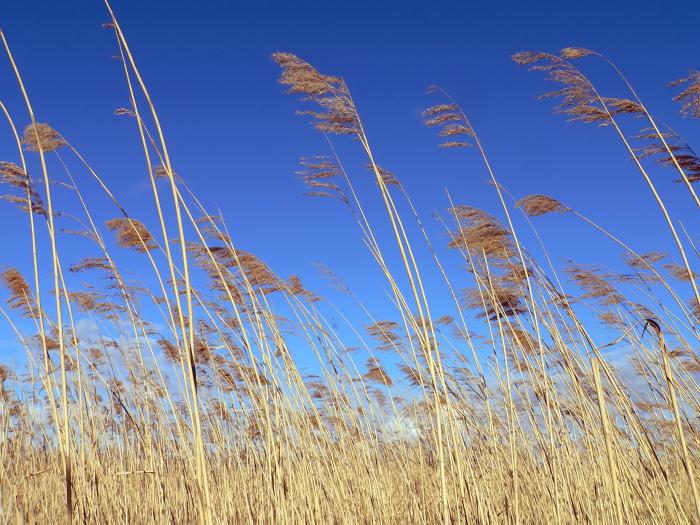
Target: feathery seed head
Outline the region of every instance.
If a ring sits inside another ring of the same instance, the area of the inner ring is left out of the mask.
[[[49,152],[54,151],[67,144],[58,132],[45,123],[30,124],[25,130],[23,137],[23,143],[28,151],[40,151]]]
[[[449,210],[458,222],[458,227],[452,234],[452,239],[447,247],[456,248],[468,249],[480,256],[484,252],[489,258],[500,259],[508,258],[515,254],[509,230],[505,229],[493,216],[477,208],[463,205],[453,206]]]
[[[567,60],[573,60],[585,57],[593,53],[591,51],[585,48],[575,47],[565,47],[560,52],[560,56]]]
[[[385,370],[376,358],[369,358],[366,363],[367,371],[362,378],[370,382],[380,383],[390,387],[394,383]]]
[[[567,208],[558,201],[546,195],[533,194],[525,197],[516,202],[516,206],[521,208],[526,215],[531,216],[540,216],[552,212],[562,213],[567,211]]]
[[[279,80],[281,84],[288,86],[287,93],[302,95],[304,100],[314,103],[320,107],[321,111],[299,111],[298,114],[310,116],[313,124],[319,131],[338,134],[358,134],[361,128],[358,116],[348,89],[345,83],[341,78],[322,74],[310,64],[291,53],[272,53],[272,59],[283,69]]]
[[[393,173],[387,170],[380,166],[375,164],[377,171],[383,182],[387,186],[401,186],[398,180]],[[374,167],[370,164],[365,164],[365,166],[370,172],[374,172]]]
[[[116,240],[118,245],[125,248],[131,248],[137,251],[142,252],[153,250],[156,246],[152,235],[144,225],[139,220],[124,218],[115,218],[110,220],[106,224],[108,229],[115,231],[117,236]]]
[[[547,80],[557,83],[562,87],[556,90],[547,92],[540,96],[539,99],[554,98],[559,99],[559,104],[555,108],[555,112],[564,114],[569,116],[569,120],[590,123],[609,124],[610,114],[602,104],[601,100],[589,80],[576,68],[561,57],[549,53],[533,52],[520,52],[511,56],[517,64],[525,66],[532,71],[545,71]]]
[[[459,107],[446,92],[437,86],[431,86],[427,89],[429,94],[438,93],[448,98],[450,102],[431,106],[423,111],[423,124],[427,127],[435,127],[439,129],[438,136],[448,138],[439,145],[445,148],[459,148],[472,146],[472,140],[476,138],[474,131],[464,114]]]
[[[11,308],[21,311],[24,316],[36,318],[38,313],[31,289],[21,273],[16,268],[9,268],[0,273],[0,279],[10,292],[10,298],[6,301]]]
[[[638,269],[648,269],[648,265],[649,266],[666,258],[668,255],[664,253],[658,252],[648,252],[650,253],[641,254],[637,256],[631,254],[627,256],[626,263],[631,266]]]
[[[304,169],[297,172],[308,189],[303,195],[311,197],[333,198],[337,199],[346,204],[350,203],[343,190],[333,179],[342,175],[342,171],[334,158],[325,156],[314,156],[312,157],[302,157],[299,162]]]
[[[693,70],[689,72],[688,76],[669,83],[669,87],[682,87],[682,91],[674,97],[674,101],[681,103],[681,114],[695,118],[700,118],[700,71]]]
[[[664,268],[676,279],[683,281],[688,281],[695,280],[699,277],[695,272],[689,273],[687,269],[683,266],[676,264],[669,264],[664,264]]]

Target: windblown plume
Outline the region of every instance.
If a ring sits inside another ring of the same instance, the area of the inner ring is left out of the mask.
[[[286,93],[302,95],[303,99],[314,103],[320,107],[320,111],[300,111],[299,114],[311,116],[313,126],[323,132],[339,134],[354,134],[359,133],[361,128],[358,116],[348,89],[345,83],[341,78],[322,74],[310,64],[293,54],[284,52],[272,53],[272,58],[283,70],[278,82],[289,87]]]
[[[305,288],[300,278],[295,275],[291,275],[288,279],[287,287],[289,292],[294,295],[299,296],[306,298],[309,302],[317,302],[321,299],[317,295],[310,291]]]
[[[182,353],[176,345],[169,341],[163,338],[162,338],[157,341],[157,343],[163,352],[167,360],[174,363],[178,363],[181,359]]]
[[[547,79],[560,85],[559,89],[547,92],[538,98],[542,99],[553,98],[560,100],[554,112],[567,115],[569,121],[579,121],[587,123],[597,123],[601,125],[608,125],[612,117],[619,114],[628,114],[638,116],[643,115],[644,111],[638,103],[622,98],[601,97],[587,77],[565,59],[549,53],[527,51],[516,53],[512,56],[513,61],[520,65],[526,66],[530,71],[544,71]],[[585,50],[574,48],[578,51],[569,51],[563,53],[564,57],[579,58]]]
[[[584,290],[583,298],[600,299],[602,303],[608,305],[624,303],[624,298],[620,293],[609,281],[609,276],[600,274],[598,270],[594,268],[588,268],[572,263],[564,270],[569,276],[580,288]]]
[[[638,269],[648,269],[648,267],[664,259],[669,256],[667,254],[659,252],[648,252],[650,253],[641,254],[637,256],[629,254],[626,259],[626,263],[631,266]]]
[[[108,229],[116,232],[116,240],[118,245],[125,248],[130,248],[140,252],[150,251],[156,248],[156,246],[152,235],[140,221],[134,219],[120,218],[114,218],[106,222]]]
[[[689,72],[688,76],[669,83],[669,87],[681,87],[682,91],[674,97],[674,101],[681,103],[681,113],[685,116],[689,116],[695,118],[700,118],[700,71],[693,70]]]
[[[511,257],[514,252],[509,230],[503,227],[493,216],[479,209],[469,206],[461,205],[448,209],[458,222],[458,229],[452,233],[452,239],[447,247],[469,249],[480,257],[484,253],[489,257],[501,259]]]
[[[70,266],[69,269],[70,272],[79,272],[91,270],[95,269],[104,270],[112,270],[108,259],[104,257],[88,257]]]
[[[306,186],[308,190],[304,195],[312,197],[319,197],[340,199],[343,203],[348,204],[348,200],[343,190],[333,179],[341,175],[341,170],[334,158],[325,156],[315,156],[313,157],[302,157],[299,162],[304,169],[297,172]]]
[[[437,86],[431,86],[427,89],[429,94],[437,93],[441,93],[449,99],[449,103],[433,105],[423,111],[423,124],[428,127],[434,127],[439,129],[438,136],[442,137],[446,140],[440,144],[441,147],[450,148],[468,147],[473,145],[472,142],[475,137],[474,131],[467,119],[458,106],[447,93]]]
[[[375,165],[380,176],[385,185],[390,186],[400,186],[400,183],[393,173],[389,171],[378,165]],[[374,167],[370,164],[365,164],[365,167],[370,171],[374,173]]]
[[[70,292],[68,295],[72,303],[77,305],[79,309],[85,312],[90,312],[95,311],[98,303],[97,300],[97,296],[95,293],[81,292]]]
[[[239,250],[237,251],[240,268],[252,286],[259,287],[265,293],[269,293],[280,289],[282,285],[280,280],[264,262],[251,253]]]
[[[30,317],[36,317],[38,314],[36,304],[30,287],[20,272],[14,268],[9,268],[0,274],[3,284],[7,287],[10,292],[10,298],[6,301],[11,308],[21,311],[23,315]]]
[[[398,367],[404,375],[407,380],[411,386],[415,387],[423,385],[427,387],[426,382],[418,369],[405,364],[399,364]]]
[[[366,381],[379,383],[390,386],[394,383],[385,370],[376,358],[369,358],[366,363],[367,371],[363,377]]]
[[[560,56],[567,60],[573,60],[585,57],[593,53],[591,51],[585,48],[575,47],[565,47],[560,52]]]
[[[169,173],[167,167],[164,165],[160,164],[152,167],[153,173],[154,178],[163,178],[161,179],[169,178]],[[179,175],[173,171],[172,173],[174,178],[177,179]]]
[[[445,315],[440,317],[435,321],[436,324],[441,325],[447,326],[453,323],[454,323],[454,317],[453,317],[449,315]]]
[[[674,278],[683,281],[691,281],[691,279],[697,279],[698,275],[694,272],[692,272],[692,276],[685,267],[675,264],[667,264],[663,266]]]
[[[379,341],[378,350],[383,350],[385,351],[395,349],[401,338],[395,331],[399,328],[399,324],[393,321],[384,320],[380,320],[366,327],[368,335]]]
[[[519,347],[522,352],[528,355],[535,355],[539,350],[539,346],[536,338],[526,331],[516,327],[509,327],[506,331],[506,333],[513,344]]]
[[[499,317],[506,317],[515,316],[527,312],[527,309],[522,301],[523,296],[520,290],[514,287],[499,283],[494,283],[489,289],[481,293],[476,289],[466,290],[464,294],[465,302],[467,307],[480,310],[479,317],[485,317],[491,320],[495,320]]]
[[[345,295],[352,295],[351,291],[346,284],[333,270],[322,263],[317,262],[313,264],[317,269],[321,277],[328,282],[333,289]]]
[[[31,206],[34,213],[40,214],[46,216],[46,212],[40,195],[34,187],[32,181],[28,175],[21,167],[13,163],[4,161],[0,163],[0,182],[15,188],[22,190],[22,195],[3,195],[2,199],[16,204],[22,211],[29,211],[29,199],[31,199]]]
[[[521,208],[526,215],[531,216],[539,216],[553,212],[562,213],[567,211],[567,208],[558,201],[548,196],[535,194],[524,197],[516,202],[516,206]]]
[[[22,141],[25,147],[29,151],[40,151],[49,152],[54,151],[66,145],[66,141],[61,136],[58,132],[45,123],[37,123],[34,125],[31,124],[25,129]]]
[[[697,182],[700,178],[700,159],[689,145],[678,135],[674,132],[670,131],[662,134],[664,140],[666,145],[661,141],[659,135],[655,130],[647,128],[641,131],[637,138],[644,140],[649,141],[647,145],[636,150],[639,158],[654,157],[659,164],[663,166],[675,167],[676,163],[680,166],[689,182]],[[669,149],[673,156],[669,155]],[[683,179],[677,179],[678,183]]]

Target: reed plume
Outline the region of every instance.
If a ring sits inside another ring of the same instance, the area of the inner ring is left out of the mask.
[[[20,310],[23,314],[29,317],[37,317],[39,313],[33,294],[29,285],[20,272],[14,268],[9,268],[0,273],[0,277],[4,285],[10,292],[10,297],[7,301],[9,306],[14,309]]]
[[[695,118],[700,118],[700,71],[691,70],[687,77],[681,78],[668,84],[669,86],[674,88],[678,87],[682,89],[678,94],[674,96],[674,101],[681,103],[681,113],[685,116],[689,116]]]
[[[114,218],[106,222],[108,228],[116,233],[116,241],[118,245],[124,248],[129,248],[141,252],[145,252],[155,249],[156,247],[152,234],[148,230],[143,223],[134,219],[120,218]]]
[[[279,82],[288,87],[288,94],[301,95],[304,99],[317,105],[321,111],[299,110],[298,114],[310,116],[315,128],[323,132],[338,134],[357,134],[360,129],[359,119],[347,86],[341,78],[322,74],[310,64],[291,53],[279,52],[272,54],[272,59],[281,67],[282,73]]]
[[[540,216],[545,214],[554,212],[561,213],[568,211],[566,207],[556,200],[546,195],[529,195],[516,202],[516,206],[520,207],[527,216]]]
[[[37,151],[50,152],[54,151],[66,145],[66,143],[59,133],[47,124],[43,123],[30,124],[25,130],[23,137],[23,144],[28,151],[39,152]]]

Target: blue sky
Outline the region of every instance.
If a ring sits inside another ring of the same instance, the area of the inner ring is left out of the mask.
[[[113,5],[161,116],[176,170],[206,203],[220,206],[239,247],[253,251],[283,275],[298,273],[317,288],[321,286],[310,263],[321,260],[337,271],[368,304],[385,303],[382,279],[372,264],[349,215],[335,202],[302,198],[303,187],[294,174],[299,156],[328,153],[324,138],[293,112],[300,105],[276,83],[278,70],[268,57],[274,51],[293,51],[327,73],[343,75],[353,93],[379,163],[399,176],[440,244],[448,242],[428,215],[447,207],[446,186],[457,203],[476,205],[497,212],[497,201],[476,152],[439,150],[434,132],[420,126],[420,110],[435,101],[425,95],[425,86],[436,82],[453,94],[470,116],[485,145],[501,183],[517,197],[546,192],[609,227],[640,251],[670,249],[669,237],[647,189],[611,130],[567,122],[551,112],[551,103],[534,100],[547,87],[540,75],[526,72],[510,61],[509,54],[526,49],[554,51],[571,44],[603,51],[624,70],[651,111],[697,146],[700,122],[681,119],[665,84],[699,67],[697,26],[700,10],[694,2],[545,3],[487,2],[212,2],[153,1],[115,1]],[[50,123],[75,144],[137,217],[152,218],[151,196],[144,188],[146,173],[133,122],[113,116],[113,109],[128,105],[128,94],[119,64],[110,57],[118,52],[112,32],[100,28],[109,19],[100,1],[75,0],[70,2],[14,2],[3,6],[0,22],[16,55],[39,120]],[[609,265],[617,265],[619,251],[570,217],[545,217],[537,223],[555,261],[570,259]],[[670,170],[651,168],[676,218],[688,218],[693,206]],[[0,94],[23,126],[26,122],[7,60],[1,61]],[[591,61],[584,64],[607,96],[627,96],[611,72]],[[27,265],[29,246],[6,255],[1,264]],[[86,173],[77,172],[79,182],[89,198],[102,199]],[[0,149],[3,159],[15,160],[8,132],[2,127]],[[368,175],[358,161],[351,165],[353,176],[371,193]],[[336,143],[349,160],[357,160],[356,145],[341,137]],[[1,205],[0,222],[11,225],[19,216],[9,205]],[[22,239],[23,230],[11,228],[3,232],[9,242]],[[118,215],[105,206],[96,211],[102,220]],[[698,232],[686,221],[692,235]]]

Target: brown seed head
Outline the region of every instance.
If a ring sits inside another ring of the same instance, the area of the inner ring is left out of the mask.
[[[32,181],[28,175],[20,166],[10,162],[0,162],[0,182],[15,188],[22,190],[22,195],[3,195],[1,199],[17,204],[22,211],[29,211],[29,201],[31,201],[32,212],[46,216],[46,214],[40,194],[35,189]]]
[[[515,316],[526,312],[528,310],[522,302],[523,294],[519,289],[513,286],[502,283],[493,283],[490,289],[483,292],[483,303],[482,300],[482,294],[476,289],[465,290],[465,302],[468,307],[480,310],[478,315],[493,320],[507,316]]]
[[[298,113],[311,117],[313,125],[320,131],[339,134],[355,134],[360,132],[360,126],[359,119],[345,82],[340,78],[322,74],[309,63],[290,53],[273,53],[272,58],[283,70],[278,82],[289,87],[287,93],[302,95],[305,100],[315,103],[320,107],[321,111],[302,111]]]
[[[587,268],[581,265],[572,263],[564,269],[569,276],[580,288],[584,290],[583,298],[588,298],[599,299],[605,305],[620,304],[624,301],[624,297],[610,282],[610,275],[601,274],[596,268]]]
[[[157,343],[165,355],[166,359],[174,363],[178,363],[180,361],[181,355],[180,349],[173,343],[165,339],[162,338],[157,341]]]
[[[61,135],[47,124],[42,123],[38,123],[34,125],[31,124],[25,129],[23,137],[23,143],[28,151],[40,151],[49,152],[54,151],[66,145],[66,141],[61,136]]]
[[[700,159],[691,147],[677,134],[671,131],[661,134],[665,142],[661,141],[658,133],[654,130],[650,128],[645,128],[637,136],[638,139],[648,141],[646,145],[636,149],[638,158],[651,157],[655,157],[656,162],[664,166],[675,167],[676,163],[680,166],[684,173],[686,178],[691,182],[696,182],[700,180]],[[679,178],[676,182],[682,182],[683,178]],[[672,154],[669,154],[669,149]]]
[[[669,264],[664,265],[664,268],[668,270],[674,278],[683,281],[691,281],[691,275],[685,267],[677,264]],[[698,275],[694,272],[692,272],[692,279],[694,280],[698,278]]]
[[[688,76],[670,83],[668,87],[683,87],[682,91],[674,97],[674,101],[681,103],[681,113],[685,116],[689,116],[695,118],[700,118],[700,71],[693,70],[689,72]]]
[[[561,57],[567,60],[573,60],[585,57],[593,53],[591,51],[584,48],[576,47],[569,47],[561,49],[560,53]]]
[[[8,268],[0,274],[0,278],[5,286],[9,289],[11,295],[7,302],[11,308],[19,310],[25,315],[29,317],[36,317],[38,313],[31,289],[21,273],[16,268]]]
[[[567,208],[558,201],[545,195],[538,195],[537,194],[527,196],[516,202],[516,206],[521,208],[526,215],[531,216],[540,216],[552,212],[562,213],[567,211]]]
[[[367,372],[363,375],[364,379],[370,382],[374,382],[383,384],[387,386],[390,386],[394,383],[376,358],[371,358],[366,361]]]
[[[340,168],[335,159],[331,157],[321,156],[314,156],[312,157],[302,157],[299,162],[304,169],[297,172],[300,177],[309,190],[303,195],[314,197],[323,197],[339,199],[346,204],[349,202],[343,190],[333,179],[342,175]]]
[[[321,299],[312,292],[304,288],[303,284],[300,278],[295,275],[291,275],[288,279],[287,287],[289,292],[294,295],[300,296],[305,298],[311,302],[317,302]]]
[[[554,98],[559,99],[559,104],[555,108],[555,112],[567,115],[570,121],[579,121],[589,123],[609,124],[610,118],[610,112],[603,105],[600,98],[590,82],[578,69],[562,58],[549,53],[533,52],[522,52],[512,55],[512,59],[518,64],[527,66],[529,70],[546,72],[546,79],[561,85],[559,89],[542,94],[539,99]]]
[[[69,269],[70,272],[79,272],[96,269],[105,270],[113,270],[109,263],[109,259],[102,257],[88,257],[70,266]]]
[[[442,316],[436,320],[436,324],[445,325],[449,325],[453,323],[455,318],[449,315],[445,315],[443,316]]]
[[[140,252],[150,251],[157,248],[152,235],[140,221],[134,219],[120,218],[115,218],[107,221],[106,225],[111,231],[115,231],[117,236],[116,240],[118,245],[125,248],[130,248]]]
[[[428,127],[435,127],[439,129],[438,136],[448,139],[439,145],[445,148],[459,148],[472,146],[472,142],[475,138],[475,134],[473,129],[458,105],[455,103],[447,93],[437,86],[430,86],[427,93],[439,93],[448,98],[450,103],[437,104],[429,107],[423,111],[423,124]]]
[[[511,257],[514,252],[509,230],[505,229],[493,216],[475,207],[460,205],[448,209],[457,220],[459,228],[451,234],[452,238],[447,247],[469,249],[480,257],[485,253],[489,258],[502,259]]]
[[[393,173],[387,170],[380,166],[375,164],[378,173],[381,178],[383,183],[387,186],[401,186],[398,180]],[[374,173],[374,167],[370,164],[366,164],[365,166],[369,171]]]
[[[399,328],[399,324],[393,321],[381,320],[369,325],[366,329],[368,334],[375,339],[379,341],[380,344],[378,348],[380,350],[388,350],[395,349],[401,338],[395,331]]]

